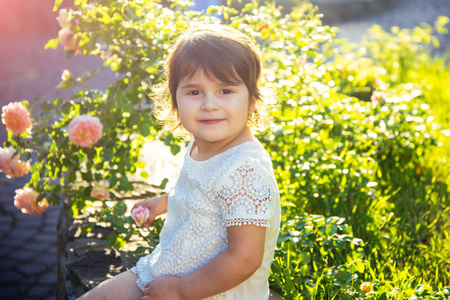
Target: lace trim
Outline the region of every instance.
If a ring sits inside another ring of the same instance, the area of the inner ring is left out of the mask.
[[[261,227],[270,227],[270,225],[268,221],[264,219],[252,219],[238,218],[236,219],[231,219],[225,220],[225,226],[227,227],[234,226],[253,225]]]
[[[145,289],[145,285],[142,281],[139,276],[139,271],[137,267],[135,266],[130,269],[130,271],[138,276],[138,279],[136,281],[137,286],[143,291]]]
[[[247,161],[232,172],[229,176],[225,178],[222,186],[219,190],[217,196],[222,207],[223,218],[227,226],[239,226],[249,224],[260,226],[269,227],[269,220],[274,214],[271,204],[272,196],[274,192],[270,179],[266,177],[264,172],[259,165],[255,164],[250,161]]]
[[[205,300],[209,300],[224,299],[231,293],[229,292],[223,292],[225,293],[218,294],[214,296],[206,298]]]

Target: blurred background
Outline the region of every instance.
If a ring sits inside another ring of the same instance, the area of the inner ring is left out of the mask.
[[[102,62],[99,58],[78,56],[68,59],[62,48],[46,51],[44,47],[48,40],[57,37],[60,28],[56,18],[58,13],[53,11],[54,0],[0,0],[0,107],[12,102],[27,100],[31,101],[36,97],[41,97],[44,101],[58,97],[69,97],[74,91],[54,90],[61,80],[61,73],[68,68],[76,77],[87,69],[101,66]],[[47,213],[35,218],[23,214],[13,206],[14,191],[28,181],[27,177],[8,181],[0,173],[0,274],[0,299],[55,299],[57,279],[56,262],[56,225],[59,211],[59,207],[51,207]],[[322,9],[324,23],[339,27],[339,35],[357,43],[371,25],[379,23],[385,31],[394,25],[403,28],[412,28],[423,23],[433,24],[439,15],[450,16],[450,0],[311,0]],[[107,70],[99,75],[91,85],[96,88],[106,88],[113,79],[115,74]],[[439,37],[441,44],[436,51],[442,54],[450,48],[450,35]],[[6,140],[7,134],[5,127],[0,125],[0,144]],[[60,8],[71,6],[71,0],[64,0]],[[197,5],[197,9],[201,9],[203,5]]]

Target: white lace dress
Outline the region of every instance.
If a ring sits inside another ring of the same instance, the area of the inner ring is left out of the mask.
[[[137,285],[143,290],[146,283],[156,278],[166,275],[175,275],[181,277],[202,267],[219,253],[227,248],[227,227],[250,224],[267,227],[263,262],[261,266],[249,279],[232,289],[209,299],[260,300],[269,298],[268,279],[279,230],[280,216],[279,195],[270,158],[259,142],[247,142],[229,149],[205,161],[195,161],[190,156],[192,141],[187,148],[184,163],[177,182],[169,194],[166,220],[160,234],[160,243],[151,254],[141,258],[131,271],[138,275]]]

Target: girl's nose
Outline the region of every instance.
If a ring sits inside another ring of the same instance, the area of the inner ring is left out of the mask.
[[[216,97],[213,95],[208,95],[208,94],[204,96],[204,101],[202,106],[201,109],[206,111],[210,111],[218,109],[218,105]]]

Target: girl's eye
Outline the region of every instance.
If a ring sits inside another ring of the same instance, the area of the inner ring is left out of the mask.
[[[221,93],[226,95],[234,93],[232,91],[228,89],[224,89],[224,91],[223,89]]]
[[[192,90],[194,91],[191,91],[187,94],[190,95],[196,96],[200,95],[200,91],[196,90]]]

